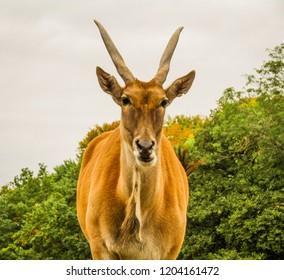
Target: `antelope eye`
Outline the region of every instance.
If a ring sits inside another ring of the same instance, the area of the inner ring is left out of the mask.
[[[127,105],[131,104],[131,102],[129,98],[127,97],[122,97],[122,102],[123,106],[127,106]]]
[[[169,103],[168,99],[166,99],[162,100],[162,102],[160,104],[161,106],[165,108],[168,104]]]

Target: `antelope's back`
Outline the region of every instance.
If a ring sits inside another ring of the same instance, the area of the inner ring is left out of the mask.
[[[186,215],[188,203],[189,192],[188,181],[186,173],[173,148],[171,144],[168,140],[164,134],[161,140],[163,158],[162,156],[162,167],[163,179],[165,183],[166,181],[165,188],[165,193],[167,194],[168,200],[167,202],[170,203],[172,202],[175,206],[174,207],[179,207],[180,217],[182,221]],[[168,198],[170,197],[173,199]]]
[[[88,240],[86,232],[86,214],[88,206],[89,200],[89,196],[91,192],[93,187],[100,187],[94,185],[96,180],[108,182],[108,179],[119,177],[120,140],[120,136],[119,127],[113,131],[107,132],[102,134],[91,141],[84,152],[77,186],[77,213],[79,222],[84,233]],[[115,184],[113,184],[112,188],[116,188]]]

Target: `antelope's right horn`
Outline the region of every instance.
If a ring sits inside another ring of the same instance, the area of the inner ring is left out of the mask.
[[[109,54],[117,70],[117,71],[126,84],[127,84],[135,80],[135,78],[131,72],[126,65],[122,57],[111,39],[109,35],[102,25],[96,20],[94,20],[100,32],[102,38]]]

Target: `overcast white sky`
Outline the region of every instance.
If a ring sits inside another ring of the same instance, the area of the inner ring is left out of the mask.
[[[95,73],[97,64],[113,75],[118,76],[106,51],[93,19],[98,19],[109,32],[132,72],[141,80],[149,81],[156,72],[160,58],[168,40],[174,31],[180,26],[185,26],[171,63],[171,68],[166,85],[195,68],[197,76],[190,92],[173,103],[167,111],[172,116],[180,114],[191,115],[208,115],[225,88],[232,86],[239,90],[244,84],[243,74],[252,73],[267,57],[266,48],[272,48],[284,41],[284,0],[278,0],[142,0],[123,0],[119,1],[111,0],[60,0],[33,0],[0,0],[0,130],[0,186],[10,181],[24,166],[36,171],[40,162],[47,164],[50,170],[67,159],[75,158],[78,143],[93,125],[117,120],[120,116],[119,107],[99,88]]]

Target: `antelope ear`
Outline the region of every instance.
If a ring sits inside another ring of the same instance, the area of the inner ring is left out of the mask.
[[[120,98],[122,93],[122,89],[117,81],[113,76],[109,74],[99,67],[97,67],[96,70],[96,72],[101,89],[105,92],[111,95],[116,103],[120,104]]]
[[[194,80],[195,76],[195,71],[191,71],[190,73],[174,81],[166,90],[166,94],[169,101],[170,102],[172,102],[174,98],[175,98],[187,93],[189,90]]]

